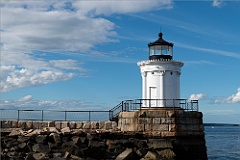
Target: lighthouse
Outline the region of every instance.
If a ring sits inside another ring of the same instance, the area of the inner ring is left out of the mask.
[[[149,52],[149,60],[141,61],[137,63],[140,68],[142,79],[142,99],[145,100],[144,107],[178,107],[179,103],[180,95],[180,82],[181,68],[184,64],[183,62],[174,60],[173,57],[173,43],[165,41],[163,38],[163,35],[160,31],[159,37],[156,41],[148,44]]]
[[[195,159],[207,160],[206,148],[204,135],[203,114],[198,111],[198,100],[180,99],[180,81],[181,69],[185,63],[173,59],[173,43],[164,40],[162,32],[158,34],[159,38],[155,41],[148,44],[149,52],[148,60],[141,61],[137,63],[140,68],[142,79],[142,98],[133,100],[125,100],[120,103],[110,110],[110,119],[118,121],[118,129],[125,133],[131,133],[131,135],[139,135],[143,134],[146,137],[150,138],[147,145],[152,149],[157,149],[156,153],[160,153],[159,146],[161,146],[161,152],[171,149],[176,154],[176,159],[188,159],[197,160]],[[163,155],[159,155],[156,159],[161,157]]]

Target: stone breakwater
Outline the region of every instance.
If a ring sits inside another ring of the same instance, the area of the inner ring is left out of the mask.
[[[1,121],[1,159],[8,160],[44,160],[48,159],[55,160],[69,160],[67,159],[78,160],[112,159],[121,160],[180,160],[207,160],[204,133],[200,134],[183,135],[183,134],[171,136],[162,136],[162,134],[153,134],[154,132],[149,130],[145,131],[121,131],[116,122],[109,121],[99,122],[88,122],[90,121],[81,122],[51,121],[47,122],[27,121],[12,121]]]
[[[117,123],[114,121],[77,121],[79,122],[72,121],[68,122],[70,121],[26,121],[8,120],[5,120],[1,121],[1,128],[12,128],[31,129],[42,129],[48,127],[54,127],[59,130],[63,128],[68,127],[71,129],[82,129],[87,130],[96,129],[115,130],[117,129]]]
[[[173,150],[173,144],[171,139],[152,139],[139,133],[128,133],[112,132],[100,129],[88,131],[83,131],[83,129],[70,129],[68,126],[59,130],[54,127],[46,127],[48,128],[38,129],[23,130],[19,128],[6,129],[2,129],[1,136],[1,159],[10,160],[16,159],[19,160],[25,159],[26,160],[44,160],[48,159],[55,160],[62,160],[66,159],[81,160],[107,159],[126,160],[135,160],[139,159],[144,160],[173,159],[176,155]]]

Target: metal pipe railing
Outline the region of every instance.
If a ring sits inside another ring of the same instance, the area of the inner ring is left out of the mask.
[[[113,112],[112,117],[112,119],[117,118],[117,117],[120,112],[124,112],[135,111],[138,109],[145,108],[156,108],[160,107],[171,108],[180,108],[186,111],[198,111],[198,100],[179,99],[137,99],[135,100],[127,100],[123,101],[112,109],[110,110]]]
[[[58,120],[65,121],[72,121],[70,120],[77,121],[92,121],[109,120],[109,119],[114,116],[112,115],[113,111],[70,111],[50,110],[23,110],[5,109],[0,109],[0,120],[24,120],[43,121],[53,120],[60,121]]]

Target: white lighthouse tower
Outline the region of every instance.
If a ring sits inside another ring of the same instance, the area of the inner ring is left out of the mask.
[[[140,68],[142,77],[142,99],[145,100],[144,107],[179,107],[180,91],[180,82],[181,68],[184,63],[182,62],[173,60],[173,43],[167,42],[162,38],[163,34],[159,32],[159,39],[154,42],[148,44],[149,50],[149,60],[143,61],[137,63]]]

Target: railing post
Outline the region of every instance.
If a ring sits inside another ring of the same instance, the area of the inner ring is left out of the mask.
[[[193,101],[191,99],[191,111],[193,111]]]
[[[198,99],[197,101],[197,113],[199,108],[198,103]]]
[[[112,119],[111,110],[109,110],[109,120],[111,120]]]
[[[122,101],[122,113],[124,110],[124,101]]]
[[[185,106],[184,110],[187,110],[188,106],[188,103],[186,99],[185,100]]]
[[[142,107],[142,99],[140,99],[140,110]]]
[[[111,119],[115,118],[114,117],[114,114],[112,110],[110,113],[111,115]]]

